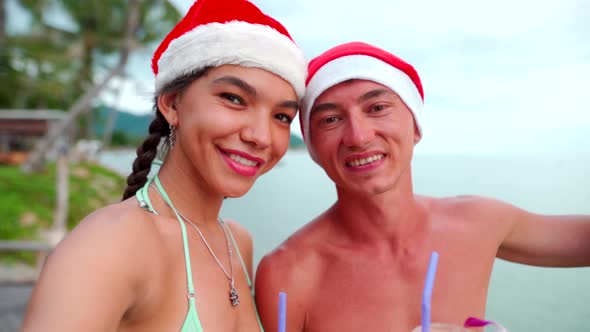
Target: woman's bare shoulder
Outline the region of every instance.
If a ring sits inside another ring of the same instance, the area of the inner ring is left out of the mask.
[[[159,234],[155,225],[153,215],[142,209],[133,200],[128,200],[121,202],[115,203],[97,210],[92,213],[83,219],[75,229],[70,233],[69,237],[99,244],[106,244],[124,247],[149,245],[149,242],[156,239]]]
[[[227,224],[236,242],[241,255],[244,262],[248,271],[249,277],[252,278],[253,251],[253,242],[251,233],[242,225],[236,221],[231,219],[224,219],[223,221]]]
[[[50,255],[50,259],[76,260],[78,264],[90,269],[97,265],[107,265],[111,268],[123,271],[143,262],[147,250],[158,244],[158,232],[149,213],[141,209],[130,200],[116,203],[97,210],[86,217],[67,235]],[[100,262],[90,257],[98,258],[102,257],[106,261]]]
[[[59,244],[50,254],[44,266],[30,302],[26,320],[27,326],[41,326],[46,325],[58,329],[63,328],[65,324],[75,324],[78,320],[69,321],[65,318],[68,312],[72,313],[87,325],[114,328],[122,316],[137,305],[146,284],[150,263],[154,259],[151,251],[156,250],[157,242],[157,230],[154,225],[150,225],[151,216],[128,200],[99,209],[82,220]]]
[[[250,232],[242,225],[233,219],[227,218],[222,221],[227,224],[231,231],[234,237],[240,246],[244,245],[245,246],[252,246],[252,236]]]

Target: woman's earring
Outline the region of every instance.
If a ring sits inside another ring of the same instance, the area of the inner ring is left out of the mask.
[[[175,131],[176,127],[171,123],[169,123],[169,135],[168,139],[169,141],[170,149],[172,149],[175,143],[176,139]]]

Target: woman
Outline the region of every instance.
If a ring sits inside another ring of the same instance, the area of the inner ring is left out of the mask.
[[[289,143],[290,123],[295,115],[304,89],[306,66],[302,53],[279,23],[262,13],[252,4],[243,0],[199,0],[164,40],[156,52],[152,63],[156,84],[156,116],[149,129],[150,134],[138,149],[138,155],[124,195],[125,200],[97,211],[86,218],[51,254],[36,286],[24,322],[23,331],[261,331],[251,292],[252,241],[248,232],[235,223],[219,220],[218,215],[224,197],[240,197],[250,189],[256,178],[271,169],[286,152]],[[168,152],[158,173],[148,181],[147,176],[162,139],[166,142]]]

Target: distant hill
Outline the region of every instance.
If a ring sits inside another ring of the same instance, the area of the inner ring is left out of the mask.
[[[154,118],[153,114],[138,115],[120,110],[115,110],[118,112],[115,124],[114,131],[119,131],[124,133],[129,137],[135,139],[141,139],[148,135],[148,126]],[[102,137],[104,130],[104,126],[113,109],[106,106],[102,106],[98,108],[98,114],[95,129],[96,136]]]
[[[289,143],[290,148],[293,148],[297,149],[301,148],[304,149],[305,147],[305,142],[299,136],[291,134],[290,139],[290,145]]]
[[[135,140],[142,139],[147,136],[149,125],[154,118],[154,114],[137,115],[121,110],[117,110],[117,116],[114,131],[118,131],[123,133],[130,138]],[[104,125],[110,115],[110,113],[113,109],[107,106],[100,106],[98,109],[98,114],[95,128],[95,132],[98,137],[102,137],[104,130]],[[290,140],[290,148],[305,148],[305,143],[301,138],[295,135],[291,135]]]

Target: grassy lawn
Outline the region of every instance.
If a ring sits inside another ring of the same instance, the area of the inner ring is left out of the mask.
[[[0,240],[38,240],[40,232],[50,227],[53,221],[53,215],[56,202],[55,181],[56,174],[55,165],[51,165],[42,173],[24,174],[17,166],[0,166]],[[125,184],[124,178],[112,171],[92,163],[83,163],[81,164],[70,164],[68,229],[73,228],[84,217],[95,209],[120,200]],[[18,261],[32,262],[34,254],[9,254],[0,252],[0,262],[8,263]]]

